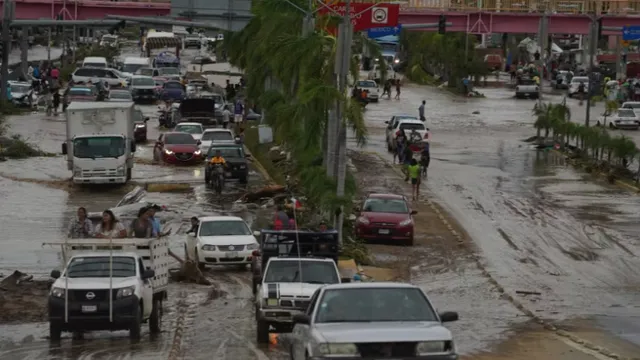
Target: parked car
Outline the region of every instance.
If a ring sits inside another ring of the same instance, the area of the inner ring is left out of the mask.
[[[177,164],[195,164],[200,163],[203,159],[203,155],[199,148],[200,142],[194,139],[192,135],[187,133],[169,132],[160,135],[154,147],[153,154],[154,161],[162,161],[166,163]]]
[[[192,48],[200,49],[202,44],[201,36],[197,34],[189,34],[183,39],[185,49]]]
[[[374,69],[369,72],[368,76],[368,80],[373,80],[377,82],[378,84],[381,80],[380,64],[375,64]],[[389,79],[395,78],[395,72],[392,66],[393,65],[387,64],[387,74],[386,78]]]
[[[243,267],[251,263],[252,256],[252,252],[259,249],[258,243],[252,232],[247,224],[242,218],[233,216],[206,216],[199,219],[200,222],[197,233],[189,233],[187,237],[187,252],[191,258],[195,260],[199,268],[204,269],[205,265],[239,265]]]
[[[97,97],[97,91],[95,86],[74,86],[69,89],[68,96],[68,102],[77,101],[95,101]]]
[[[361,80],[356,82],[355,87],[367,92],[367,99],[371,102],[378,102],[379,100],[379,89],[377,83],[373,80]]]
[[[33,105],[37,103],[37,96],[31,88],[31,84],[26,82],[21,82],[9,81],[10,91],[11,91],[12,101],[15,106],[22,107],[28,107]]]
[[[636,115],[640,117],[640,102],[634,101],[627,101],[622,104],[620,108],[623,109],[632,109]]]
[[[162,100],[167,100],[182,101],[185,97],[185,90],[183,85],[179,81],[171,80],[164,83],[163,86],[162,92],[160,96]]]
[[[540,94],[540,89],[538,85],[537,85],[535,81],[529,78],[521,78],[516,86],[515,91],[515,98],[530,98],[535,99],[539,98]]]
[[[132,95],[130,91],[125,89],[115,89],[109,91],[108,98],[109,101],[130,102],[134,101]]]
[[[395,151],[396,147],[396,141],[397,133],[400,129],[404,130],[407,136],[415,129],[424,138],[427,132],[427,131],[423,121],[419,120],[414,116],[406,115],[400,115],[396,116],[393,116],[390,121],[384,121],[387,126],[385,132],[388,151]]]
[[[368,242],[378,241],[382,241],[394,243],[401,243],[407,245],[413,245],[414,239],[414,228],[413,217],[417,212],[411,210],[407,200],[403,195],[389,194],[369,194],[361,206],[356,222],[356,237],[364,240]]]
[[[76,69],[72,75],[72,81],[75,83],[87,83],[90,81],[100,80],[102,82],[107,82],[110,86],[117,87],[125,85],[126,87],[127,81],[126,77],[122,76],[116,69],[108,68],[82,67],[77,69]]]
[[[495,54],[488,54],[484,56],[484,61],[490,71],[497,71],[502,70],[503,66],[503,59],[501,55]]]
[[[311,296],[309,305],[304,314],[293,315],[293,334],[289,350],[291,360],[323,359],[408,359],[457,360],[458,356],[451,330],[442,325],[446,322],[457,321],[459,316],[454,312],[438,313],[428,297],[420,287],[411,284],[387,282],[358,282],[352,283],[331,284],[321,287]]]
[[[640,119],[633,109],[628,109],[622,108],[617,111],[613,116],[609,118],[609,127],[614,129],[638,130],[640,127]]]
[[[139,75],[134,75],[131,79],[130,83],[130,87],[134,102],[155,102],[157,99],[156,83],[152,77]]]
[[[573,77],[569,85],[568,92],[568,96],[571,97],[576,94],[578,93],[579,87],[581,82],[583,83],[585,87],[584,92],[585,90],[585,96],[587,92],[588,94],[589,88],[589,78],[586,76],[576,76],[578,77]]]
[[[103,46],[118,47],[119,45],[119,39],[118,35],[106,34],[102,36],[99,46]]]

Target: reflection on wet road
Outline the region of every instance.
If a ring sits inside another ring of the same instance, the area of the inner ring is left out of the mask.
[[[417,109],[422,99],[427,101],[427,125],[432,131],[432,160],[426,187],[454,214],[479,247],[490,272],[506,290],[514,295],[516,290],[539,292],[539,296],[528,296],[522,300],[540,316],[555,320],[596,315],[608,317],[637,316],[637,294],[640,287],[640,268],[637,215],[640,210],[640,198],[620,189],[596,182],[592,178],[575,171],[552,153],[537,152],[521,140],[535,134],[530,113],[533,101],[511,99],[511,92],[503,89],[485,90],[486,99],[460,99],[435,89],[409,85],[402,91],[403,100],[381,100],[380,104],[370,104],[366,111],[366,120],[372,132],[368,149],[379,153],[391,160],[385,145],[384,124],[392,115],[406,113],[417,115]],[[640,325],[631,326],[627,323],[609,329],[637,343]],[[581,108],[569,100],[576,118]],[[545,101],[561,102],[559,96],[546,96]]]

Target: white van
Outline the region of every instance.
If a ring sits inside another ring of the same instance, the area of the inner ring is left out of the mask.
[[[123,65],[121,70],[125,75],[132,76],[141,68],[147,68],[151,67],[151,61],[149,58],[133,57],[128,57],[124,59]]]
[[[109,66],[105,57],[87,57],[83,60],[82,67],[85,67],[107,68]]]

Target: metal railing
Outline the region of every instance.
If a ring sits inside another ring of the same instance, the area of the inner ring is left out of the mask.
[[[476,11],[499,12],[534,13],[547,11],[551,13],[566,14],[582,14],[586,13],[609,14],[640,14],[640,0],[611,0],[607,1],[585,0],[582,1],[578,0],[409,0],[407,4],[401,5],[401,12],[406,12],[426,10],[451,11],[464,11],[469,12]]]

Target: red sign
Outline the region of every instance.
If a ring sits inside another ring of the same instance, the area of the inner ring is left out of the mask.
[[[372,28],[387,27],[394,27],[398,25],[400,4],[386,4],[364,3],[350,3],[349,15],[355,32],[365,31]],[[328,5],[328,8],[321,5],[321,7],[318,11],[319,15],[340,16],[344,16],[346,9],[346,4],[341,2],[333,5]],[[333,11],[329,10],[330,7]]]

